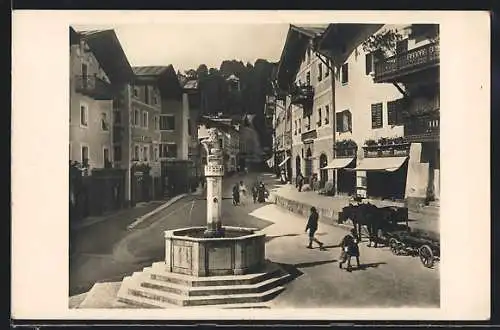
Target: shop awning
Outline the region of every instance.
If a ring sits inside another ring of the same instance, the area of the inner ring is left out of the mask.
[[[290,158],[291,157],[287,157],[277,166],[279,167],[283,166]]]
[[[343,168],[350,164],[354,159],[355,158],[338,158],[334,159],[326,166],[320,169],[324,170],[331,169],[336,169]]]
[[[378,157],[374,158],[365,158],[361,160],[358,166],[351,170],[358,171],[384,171],[393,172],[399,169],[403,164],[406,161],[407,157]]]

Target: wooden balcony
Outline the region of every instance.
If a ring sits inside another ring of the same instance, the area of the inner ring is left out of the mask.
[[[375,74],[374,81],[377,83],[404,81],[406,76],[432,68],[439,66],[440,59],[439,52],[439,43],[431,43],[390,57],[380,61],[375,64]]]
[[[301,138],[301,139],[303,142],[308,140],[312,140],[317,138],[317,132],[314,128],[314,130],[312,130],[302,133]]]
[[[407,118],[404,125],[405,137],[408,141],[413,142],[435,142],[439,141],[440,135],[440,118],[439,111],[428,114],[413,116]]]
[[[99,100],[113,100],[113,91],[111,85],[107,82],[95,76],[76,76],[75,87],[76,92],[86,95],[94,99]]]
[[[347,158],[356,157],[357,149],[357,147],[350,147],[340,148],[334,147],[334,150],[335,158]]]
[[[305,106],[312,105],[314,96],[314,89],[311,85],[308,85],[304,86],[296,86],[292,92],[291,95],[291,104]]]

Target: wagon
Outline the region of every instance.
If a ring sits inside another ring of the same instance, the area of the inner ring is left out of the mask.
[[[440,243],[436,240],[414,232],[406,231],[395,231],[387,234],[390,248],[392,253],[396,255],[401,255],[418,256],[425,267],[430,268],[434,266],[435,262],[440,260]]]

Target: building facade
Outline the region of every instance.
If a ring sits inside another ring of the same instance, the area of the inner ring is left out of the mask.
[[[284,49],[282,53],[277,75],[278,88],[289,93],[290,97],[291,131],[291,150],[292,174],[295,178],[300,172],[308,181],[314,173],[319,175],[321,186],[328,180],[328,172],[319,170],[333,159],[334,123],[332,75],[322,59],[312,51],[312,41],[322,34],[327,26],[318,26],[300,27],[291,25],[289,30]]]
[[[331,24],[327,27],[290,27],[277,76],[278,87],[291,93],[293,129],[292,155],[295,160],[294,175],[300,171],[307,177],[319,170],[321,182],[333,181],[335,194],[357,195],[378,200],[402,201],[409,205],[439,198],[439,33],[436,25]]]
[[[114,146],[119,130],[115,131],[114,123],[117,119],[115,111],[115,100],[122,90],[133,78],[133,71],[113,30],[77,31],[70,27],[70,61],[69,152],[69,159],[74,168],[79,167],[85,179],[83,181],[73,175],[70,179],[71,210],[78,212],[78,217],[99,214],[126,206],[130,198],[128,191],[127,172],[115,164],[120,154],[116,154]]]

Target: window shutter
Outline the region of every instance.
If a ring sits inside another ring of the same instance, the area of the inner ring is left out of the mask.
[[[404,109],[404,100],[405,99],[401,98],[395,101],[396,117],[396,124],[399,125],[403,125],[404,123],[403,111]]]
[[[382,115],[382,103],[376,103],[378,104],[373,104],[371,105],[372,121],[372,128],[380,128],[383,126]]]
[[[338,132],[342,132],[342,127],[343,123],[342,119],[343,115],[340,111],[340,113],[336,113],[336,131]]]
[[[397,105],[397,101],[389,101],[391,102],[387,102],[388,120],[388,125],[397,125],[398,123],[397,117],[398,113]]]
[[[350,132],[352,132],[352,115],[350,111],[348,110],[346,111],[347,123],[347,130]]]

